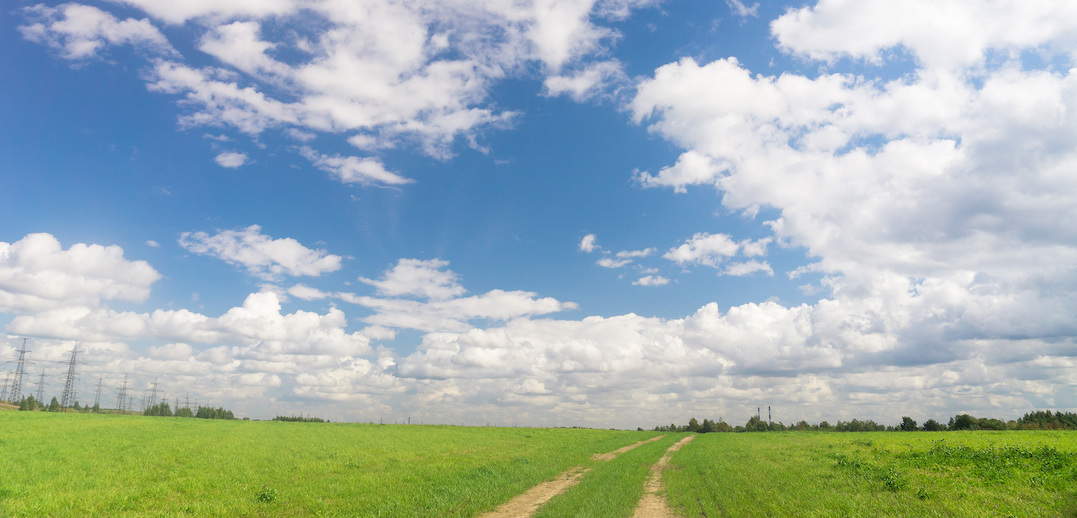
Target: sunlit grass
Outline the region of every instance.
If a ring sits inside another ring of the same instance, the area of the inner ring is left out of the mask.
[[[675,468],[667,472],[668,495],[674,507],[688,516],[1074,516],[1077,511],[1077,435],[1072,432],[927,432],[921,433],[798,433],[704,434],[672,457]]]
[[[224,421],[194,419],[17,412],[0,412],[0,515],[11,516],[472,516],[492,508],[538,483],[584,463],[595,453],[604,453],[657,434],[600,430],[487,428]]]

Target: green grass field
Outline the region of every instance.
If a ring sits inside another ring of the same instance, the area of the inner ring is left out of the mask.
[[[1073,432],[980,432],[850,433],[806,433],[704,434],[672,457],[673,469],[667,471],[665,480],[671,505],[686,516],[918,516],[961,517],[1014,516],[1022,517],[1077,516],[1077,433]]]
[[[600,430],[483,428],[258,422],[0,411],[0,516],[472,516],[492,508],[536,484],[589,461],[592,454],[607,452],[659,434]]]
[[[229,421],[131,416],[0,411],[0,516],[476,516],[575,466],[591,469],[577,485],[549,501],[538,513],[543,517],[630,517],[643,491],[649,469],[682,434],[671,433],[605,462],[592,457],[662,434],[600,430],[488,428]],[[671,506],[683,516],[1077,516],[1077,433],[1073,432],[822,433],[802,432],[701,435],[673,455],[671,468],[665,472],[666,493]]]

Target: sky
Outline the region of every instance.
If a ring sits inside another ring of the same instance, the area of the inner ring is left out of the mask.
[[[220,406],[254,419],[303,414],[339,421],[643,428],[704,417],[739,424],[769,407],[775,421],[945,419],[960,413],[1011,419],[1038,409],[1077,410],[1077,53],[1077,4],[1062,0],[821,0],[804,3],[652,0],[303,0],[34,2],[6,1],[0,15],[0,353],[9,380],[24,339],[28,350],[23,392],[61,396],[72,350],[78,344],[78,400],[113,408],[126,375],[129,394]]]

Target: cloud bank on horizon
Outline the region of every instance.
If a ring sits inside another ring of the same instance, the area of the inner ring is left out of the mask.
[[[678,14],[658,0],[113,2],[26,5],[12,28],[34,60],[66,66],[75,75],[122,68],[123,81],[142,84],[178,124],[159,131],[205,133],[205,179],[284,164],[320,176],[342,203],[376,207],[355,233],[400,227],[415,207],[458,198],[467,223],[446,236],[487,232],[502,192],[473,186],[474,158],[486,156],[489,184],[499,182],[499,143],[514,137],[540,148],[542,133],[530,133],[529,119],[574,111],[605,111],[674,153],[618,172],[621,184],[605,192],[622,214],[602,206],[573,228],[556,228],[544,254],[500,272],[484,255],[501,254],[495,243],[473,256],[442,255],[451,239],[401,237],[391,245],[354,247],[334,227],[353,229],[333,201],[311,196],[287,221],[254,221],[241,208],[148,223],[154,239],[86,244],[52,217],[50,231],[0,236],[0,358],[13,359],[23,336],[34,337],[35,358],[61,363],[77,339],[84,351],[83,378],[157,378],[176,393],[191,392],[259,418],[305,409],[337,420],[422,415],[426,422],[646,427],[690,417],[724,417],[734,423],[769,404],[785,422],[868,418],[895,423],[903,414],[940,419],[962,412],[1012,418],[1035,408],[1077,409],[1077,7],[1068,2],[820,0],[811,5],[760,13],[760,5],[726,1],[725,20],[699,32],[720,41],[721,33],[743,31],[770,46],[714,57],[705,40],[674,45],[642,76],[634,39],[667,31]],[[206,282],[233,287],[224,308],[207,315],[191,301],[154,296],[161,285],[220,275]],[[652,301],[697,300],[694,312],[614,311],[598,306],[593,294],[653,309]],[[588,180],[551,172],[541,196],[557,197]],[[677,226],[629,225],[626,213],[676,214]],[[682,208],[713,192],[711,215],[686,217]],[[449,179],[420,174],[424,164],[461,164]],[[719,306],[727,290],[744,289],[746,302]],[[273,179],[228,176],[263,190]],[[584,155],[551,148],[544,153],[581,161]],[[639,209],[630,196],[663,200]]]

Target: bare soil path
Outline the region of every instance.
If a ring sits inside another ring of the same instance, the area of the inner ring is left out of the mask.
[[[533,516],[542,505],[555,496],[562,493],[578,483],[590,469],[582,466],[578,466],[568,470],[553,480],[541,483],[503,504],[493,511],[483,514],[479,518],[517,518]],[[633,444],[608,453],[593,455],[592,460],[606,461],[614,459],[618,455],[652,441],[658,440],[665,436],[659,436],[651,439]]]
[[[661,481],[662,473],[668,465],[671,455],[693,439],[696,435],[690,435],[672,445],[660,459],[651,468],[651,474],[645,486],[645,492],[634,514],[634,518],[671,518],[675,516],[667,502],[660,493],[662,488]]]
[[[638,442],[632,445],[626,446],[612,452],[600,454],[596,454],[592,456],[592,460],[605,461],[612,460],[621,454],[631,450],[649,442],[656,441],[663,438],[665,435],[660,435],[647,440]]]

